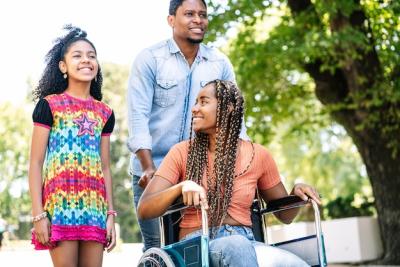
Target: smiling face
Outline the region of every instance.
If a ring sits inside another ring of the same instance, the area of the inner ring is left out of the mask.
[[[217,111],[218,101],[216,97],[216,91],[214,83],[208,85],[201,89],[196,99],[196,104],[192,107],[193,129],[196,132],[200,132],[208,134],[215,134],[216,132]]]
[[[175,41],[180,42],[188,42],[192,44],[196,44],[202,42],[208,26],[207,9],[203,2],[200,0],[185,0],[178,8],[175,15],[168,15],[168,21],[169,25],[173,28],[173,34]]]
[[[67,73],[68,77],[68,82],[90,82],[94,79],[98,72],[99,67],[97,59],[96,51],[91,44],[83,40],[79,40],[71,44],[65,54],[63,60],[59,64],[60,71],[63,73]]]

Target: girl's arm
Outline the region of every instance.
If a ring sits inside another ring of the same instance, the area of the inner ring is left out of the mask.
[[[33,131],[31,145],[30,159],[29,168],[29,186],[30,194],[32,202],[32,216],[37,216],[45,211],[42,204],[42,170],[46,152],[49,136],[50,130],[46,128],[39,126],[34,126]],[[45,245],[49,240],[49,230],[50,224],[47,218],[45,218],[34,223],[35,233],[38,241]]]
[[[108,211],[114,212],[113,202],[112,187],[112,177],[110,167],[110,135],[104,135],[101,139],[101,146],[100,151],[101,161],[101,165],[105,182],[106,195],[106,199],[108,206]],[[109,252],[115,247],[116,243],[116,235],[114,217],[117,214],[107,213],[106,232],[107,244],[107,252]]]

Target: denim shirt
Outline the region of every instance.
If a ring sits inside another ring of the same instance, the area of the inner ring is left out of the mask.
[[[128,122],[129,136],[127,144],[129,149],[132,153],[130,169],[131,174],[141,176],[142,170],[139,160],[134,153],[140,149],[147,149],[151,150],[154,163],[157,168],[171,147],[181,141],[189,139],[191,123],[191,110],[200,89],[208,82],[215,79],[235,81],[232,65],[228,58],[216,49],[200,44],[198,53],[190,67],[174,40],[171,38],[146,49],[137,56],[132,66],[128,84]]]

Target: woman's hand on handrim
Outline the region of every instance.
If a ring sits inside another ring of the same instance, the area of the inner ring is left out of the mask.
[[[185,205],[189,206],[193,206],[197,207],[201,206],[205,208],[206,209],[208,209],[207,199],[207,195],[205,189],[201,186],[194,182],[189,180],[182,182],[182,191],[183,201]]]

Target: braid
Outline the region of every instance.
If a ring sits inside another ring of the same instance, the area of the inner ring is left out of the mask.
[[[208,196],[218,203],[215,206],[217,214],[211,217],[212,225],[216,225],[221,224],[227,214],[227,211],[230,203],[235,175],[235,167],[239,137],[241,127],[243,112],[243,98],[235,84],[230,82],[216,80],[216,91],[218,103],[217,112],[217,130],[216,151],[214,169],[216,179],[217,189],[212,196]]]
[[[244,103],[242,95],[236,85],[233,82],[216,80],[209,83],[215,84],[217,101],[216,142],[216,148],[213,171],[211,177],[207,177],[207,196],[211,226],[216,226],[222,223],[226,215],[231,199],[235,174],[235,166],[238,147],[239,137],[244,109],[243,105]],[[195,134],[195,136],[192,140],[192,135],[193,119],[192,119],[190,135],[189,150],[187,164],[186,179],[192,180],[201,185],[204,174],[208,169],[208,162],[207,153],[209,142],[208,135],[200,132]]]
[[[190,133],[189,150],[187,164],[186,179],[191,180],[199,184],[200,184],[203,176],[204,168],[206,166],[207,162],[208,137],[208,135],[201,133],[197,133],[194,139],[192,139],[193,118],[192,117]]]

